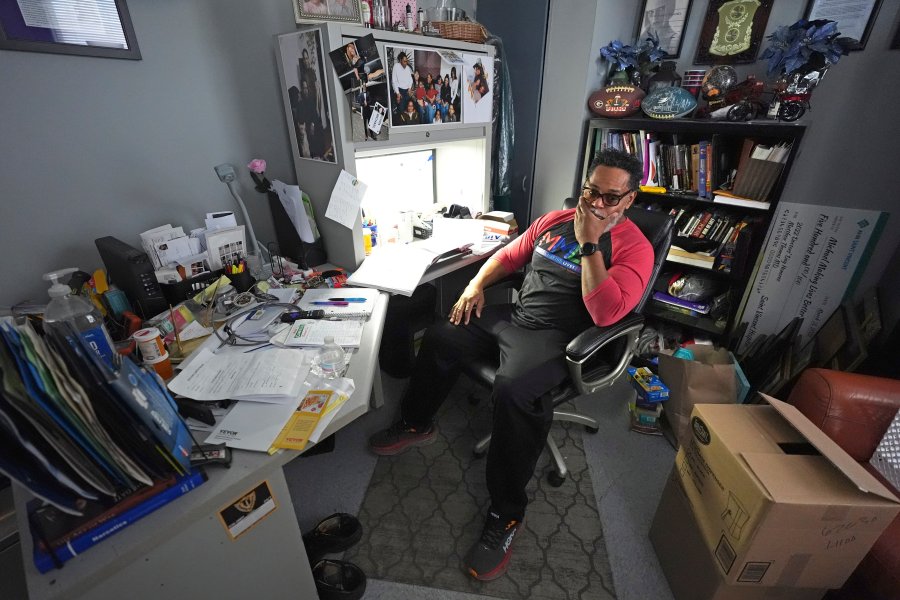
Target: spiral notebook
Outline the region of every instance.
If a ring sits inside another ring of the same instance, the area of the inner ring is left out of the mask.
[[[372,314],[376,300],[381,292],[377,289],[363,288],[348,288],[316,288],[306,290],[303,295],[296,303],[302,310],[324,310],[326,317],[354,318],[366,319]]]

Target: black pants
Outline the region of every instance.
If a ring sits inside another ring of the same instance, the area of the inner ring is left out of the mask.
[[[468,326],[455,326],[445,320],[430,327],[425,334],[410,384],[401,402],[401,418],[412,427],[424,427],[430,424],[460,372],[460,357],[476,354],[495,356],[499,353],[500,363],[492,393],[493,407],[492,438],[488,453],[486,474],[492,509],[506,519],[522,519],[527,505],[526,486],[533,475],[536,463],[545,444],[552,421],[553,408],[549,399],[541,397],[565,379],[567,372],[564,353],[571,336],[557,330],[531,330],[520,327],[511,322],[512,305],[484,307],[481,318],[473,317]]]

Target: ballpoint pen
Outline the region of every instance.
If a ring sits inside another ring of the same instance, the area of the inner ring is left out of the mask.
[[[349,301],[315,301],[310,303],[313,305],[324,306],[349,306]]]
[[[366,300],[366,298],[358,297],[348,297],[346,298],[337,297],[333,298],[329,298],[328,301],[331,302],[341,302],[360,303],[364,303]]]

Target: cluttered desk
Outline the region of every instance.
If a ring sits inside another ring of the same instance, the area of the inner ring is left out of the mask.
[[[348,287],[346,274],[337,268],[305,271],[287,261],[280,261],[281,277],[247,281],[243,257],[223,259],[230,272],[202,273],[174,289],[187,298],[146,319],[123,318],[122,325],[146,325],[118,343],[109,341],[116,351],[104,357],[83,322],[97,323],[90,301],[79,296],[81,321],[1,322],[9,374],[18,372],[27,395],[41,399],[43,431],[20,427],[23,448],[32,436],[45,438],[37,445],[51,466],[67,449],[57,438],[68,437],[82,451],[84,462],[70,464],[75,474],[50,471],[56,482],[21,472],[11,474],[19,485],[14,493],[30,598],[119,597],[135,589],[179,589],[179,594],[232,595],[237,591],[275,596],[287,589],[316,592],[282,466],[383,402],[378,358],[389,295],[376,287]],[[414,283],[435,278],[485,258],[465,245],[435,254]],[[76,302],[70,286],[55,282],[46,314],[54,315],[53,302]],[[109,487],[97,484],[81,470],[116,472]],[[128,410],[112,418],[108,412],[116,398],[130,398]],[[156,463],[135,448],[147,441],[164,458]],[[63,474],[78,483],[57,497]],[[78,496],[92,498],[89,512]],[[46,341],[35,330],[44,327]],[[37,519],[44,512],[56,518]]]

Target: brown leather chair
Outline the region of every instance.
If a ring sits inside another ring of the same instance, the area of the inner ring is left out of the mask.
[[[808,369],[800,376],[787,401],[792,404],[882,483],[900,497],[900,491],[883,477],[868,462],[900,408],[900,380],[821,369]],[[831,592],[827,598],[837,600],[895,600],[900,599],[900,517],[896,517],[841,589]]]

